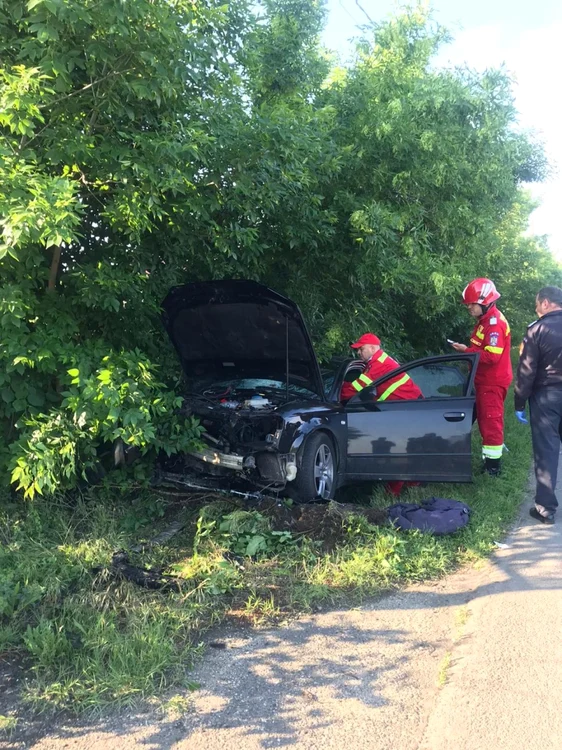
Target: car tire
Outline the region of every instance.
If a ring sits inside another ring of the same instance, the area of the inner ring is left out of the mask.
[[[322,500],[327,501],[332,500],[335,494],[337,472],[336,455],[332,439],[323,432],[315,432],[304,443],[300,465],[294,483],[294,491],[300,501]]]

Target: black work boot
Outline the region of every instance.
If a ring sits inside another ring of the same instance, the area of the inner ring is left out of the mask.
[[[501,459],[494,459],[485,457],[485,472],[489,475],[495,477],[499,476],[501,473]]]

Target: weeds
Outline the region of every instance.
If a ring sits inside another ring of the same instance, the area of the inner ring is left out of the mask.
[[[198,552],[205,540],[212,538],[221,546],[237,554],[253,557],[259,554],[274,554],[295,541],[290,533],[286,531],[271,531],[270,521],[260,513],[256,511],[236,510],[222,516],[217,513],[217,508],[212,505],[202,511],[197,522],[197,526],[194,543],[194,550]],[[219,508],[224,504],[217,504]]]
[[[180,694],[176,694],[161,704],[161,711],[167,718],[176,720],[186,714],[190,707],[190,699]]]
[[[16,717],[10,716],[6,716],[0,715],[0,737],[3,733],[9,737],[13,734],[17,726],[18,720]]]
[[[443,687],[447,682],[452,659],[452,651],[447,651],[441,662],[439,669],[437,681],[438,687]]]
[[[497,480],[478,473],[478,443],[475,436],[474,484],[468,485],[436,485],[408,490],[407,500],[415,502],[434,494],[466,501],[473,510],[469,525],[456,535],[438,538],[419,533],[401,533],[389,526],[373,527],[362,516],[342,518],[342,541],[330,554],[322,551],[317,541],[272,530],[269,520],[255,510],[233,510],[232,504],[223,502],[203,506],[179,505],[133,486],[117,495],[116,487],[103,486],[88,494],[57,504],[13,504],[8,497],[0,502],[0,653],[20,654],[32,677],[23,695],[39,708],[67,706],[75,710],[96,709],[109,704],[127,706],[171,688],[188,685],[188,667],[200,651],[200,632],[228,616],[258,625],[332,603],[353,603],[394,586],[443,575],[458,564],[475,563],[492,550],[494,544],[513,519],[524,493],[530,460],[529,434],[508,416],[507,445],[504,475]],[[181,579],[181,591],[164,594],[114,580],[106,573],[114,550],[131,548],[180,515],[184,529],[164,545],[136,555],[137,562],[172,573]],[[346,489],[346,498],[376,507],[388,506],[390,499],[381,488],[366,487]]]

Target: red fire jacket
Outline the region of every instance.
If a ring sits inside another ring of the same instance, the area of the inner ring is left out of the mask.
[[[467,352],[480,352],[480,357],[475,379],[475,385],[482,385],[509,387],[513,377],[510,355],[511,343],[510,328],[506,318],[493,304],[489,309],[478,321],[472,333]]]
[[[386,374],[400,367],[399,363],[393,359],[381,349],[373,355],[367,364],[364,372],[354,382],[344,382],[341,390],[340,399],[346,401],[363,389]],[[402,373],[387,380],[377,388],[377,392],[373,394],[373,399],[378,401],[391,400],[409,400],[423,397],[420,389],[406,373]]]

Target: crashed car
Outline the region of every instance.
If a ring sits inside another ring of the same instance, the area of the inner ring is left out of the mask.
[[[474,399],[473,385],[478,355],[455,353],[412,361],[371,384],[344,405],[339,401],[342,382],[356,379],[364,367],[362,362],[346,358],[321,371],[302,315],[293,301],[254,281],[224,280],[188,284],[171,289],[163,303],[163,323],[177,352],[185,375],[185,412],[196,417],[204,429],[205,448],[162,462],[160,474],[164,481],[195,488],[252,488],[258,492],[286,492],[304,502],[318,498],[329,501],[340,486],[360,480],[378,481],[401,480],[444,482],[471,482],[471,433]],[[404,371],[420,386],[424,397],[417,400],[376,401],[376,392],[386,379]]]

